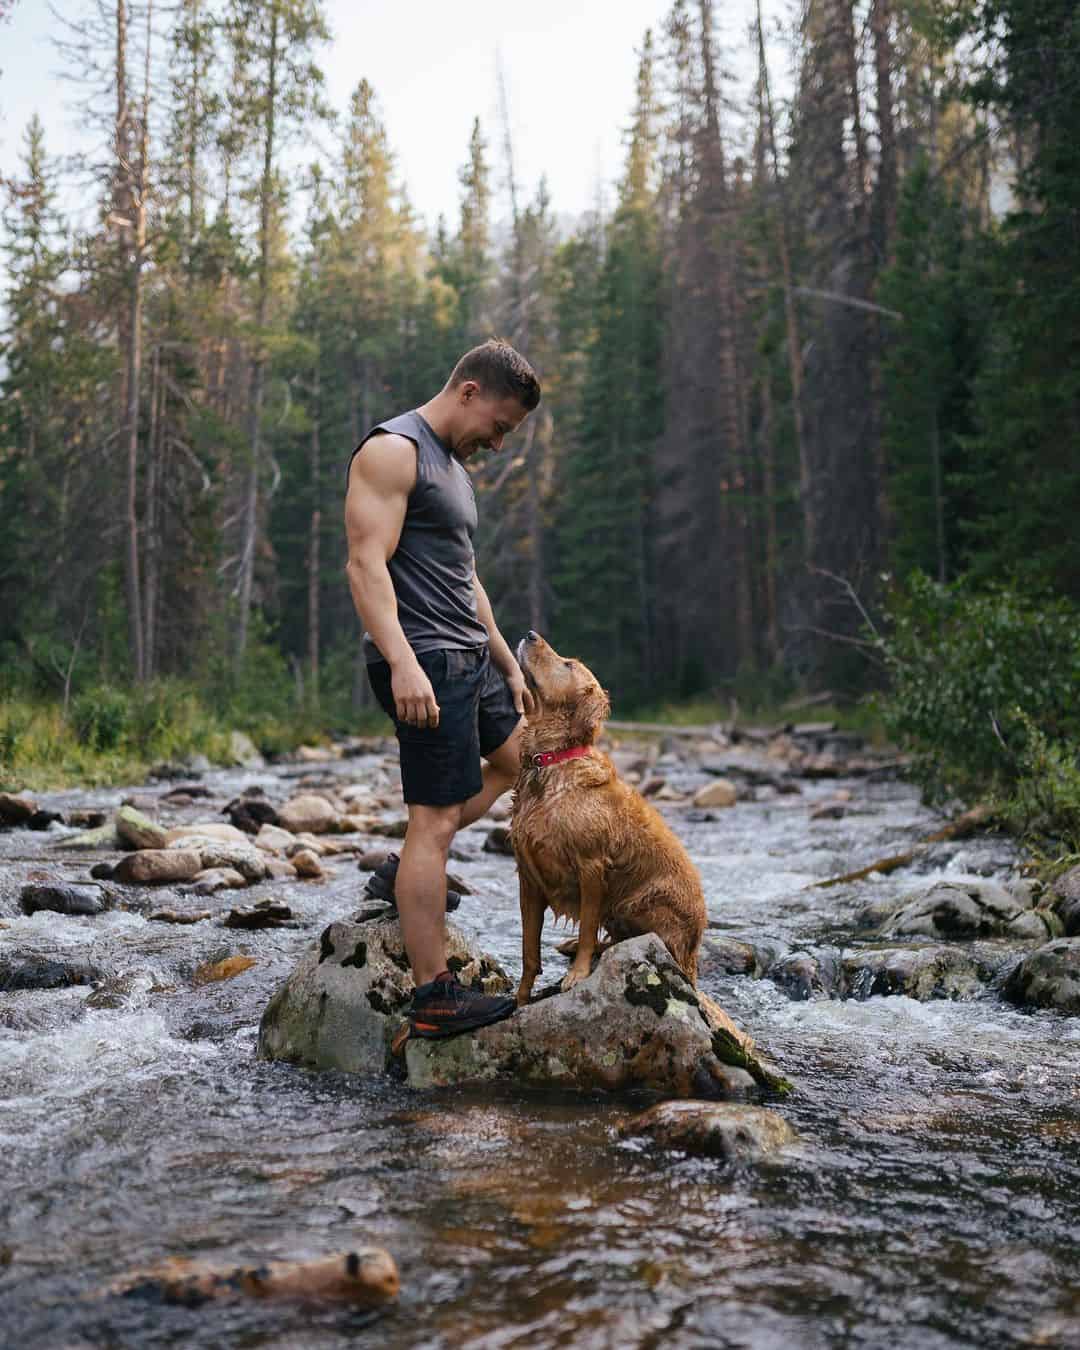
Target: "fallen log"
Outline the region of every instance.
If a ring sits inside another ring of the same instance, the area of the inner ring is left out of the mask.
[[[940,830],[935,832],[906,852],[877,860],[867,866],[849,873],[812,884],[808,889],[826,888],[866,879],[873,873],[888,874],[910,863],[925,853],[933,843],[968,837],[992,819],[993,809],[985,804],[980,804],[963,813]]]

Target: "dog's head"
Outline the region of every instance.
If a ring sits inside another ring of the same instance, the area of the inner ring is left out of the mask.
[[[517,659],[536,704],[535,712],[529,716],[530,728],[542,728],[550,722],[563,730],[571,744],[592,744],[598,737],[601,727],[611,710],[609,697],[589,669],[580,660],[563,658],[537,633],[530,631],[517,647]]]

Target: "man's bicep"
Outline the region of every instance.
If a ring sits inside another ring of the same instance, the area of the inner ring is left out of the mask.
[[[405,437],[385,435],[371,438],[354,458],[350,470],[345,516],[346,532],[350,555],[377,547],[387,560],[396,549],[404,521],[409,495],[416,481],[415,447]]]

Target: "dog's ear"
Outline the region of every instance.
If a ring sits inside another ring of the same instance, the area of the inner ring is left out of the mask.
[[[594,684],[580,698],[574,710],[571,726],[571,736],[576,744],[591,744],[597,737],[603,722],[610,715],[611,707],[609,696],[598,684]]]

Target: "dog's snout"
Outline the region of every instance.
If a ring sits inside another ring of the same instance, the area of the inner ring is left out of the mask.
[[[539,639],[539,635],[533,630],[529,630],[526,636],[526,640],[530,642],[536,641]]]

